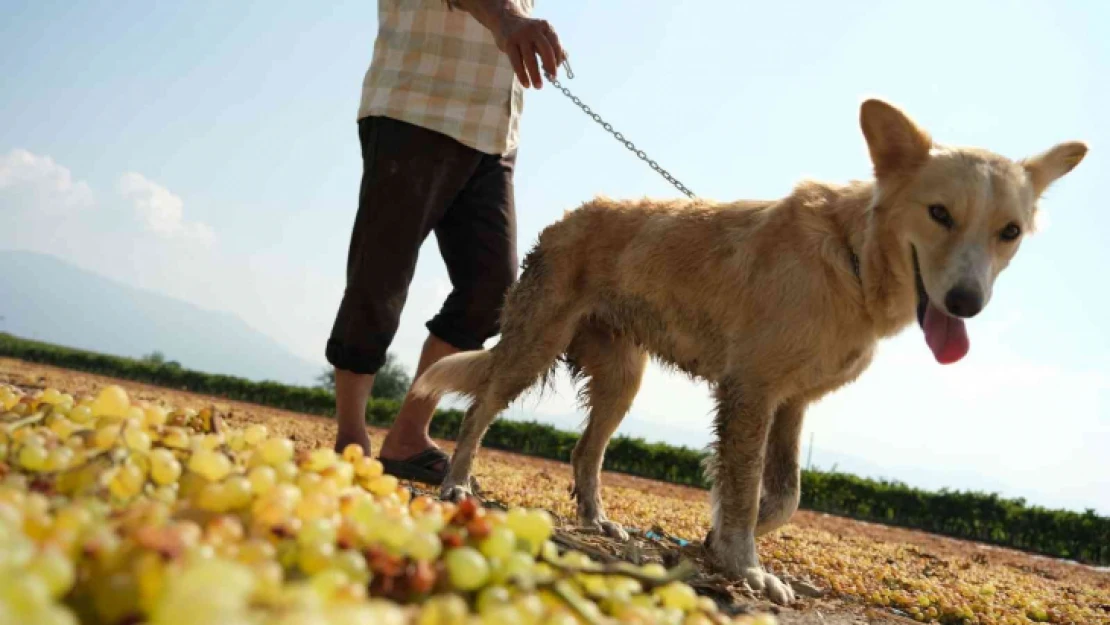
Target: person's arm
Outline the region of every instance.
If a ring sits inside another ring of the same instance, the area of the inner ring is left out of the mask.
[[[565,55],[554,29],[545,20],[529,18],[520,12],[510,0],[443,0],[449,7],[463,10],[469,13],[492,33],[500,49],[507,54],[519,79],[524,86],[542,87],[542,75],[535,56],[539,55],[545,73],[556,76],[558,65],[565,61]]]

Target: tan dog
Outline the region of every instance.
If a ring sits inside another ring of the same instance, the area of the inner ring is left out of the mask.
[[[1049,185],[1075,167],[1087,153],[1084,143],[1062,143],[1040,155],[1018,162],[981,150],[939,146],[901,111],[879,100],[863,102],[860,121],[874,167],[875,181],[840,185],[805,182],[782,200],[732,202],[594,200],[545,229],[524,262],[522,276],[506,297],[499,342],[489,350],[465,352],[440,360],[417,381],[416,393],[429,398],[456,391],[472,398],[441,495],[453,499],[465,497],[474,455],[491,421],[517,396],[548,375],[561,358],[587,382],[583,394],[590,408],[588,424],[572,455],[579,521],[623,538],[624,530],[604,517],[598,480],[606,445],[634,400],[649,356],[709,382],[717,399],[715,450],[706,467],[712,480],[713,520],[707,545],[717,565],[782,604],[793,600],[793,590],[761,567],[754,538],[787,522],[798,507],[800,431],[806,406],[858,377],[870,363],[876,342],[905,328],[916,316],[935,358],[943,364],[959,360],[969,348],[964,319],[975,316],[989,301],[994,280],[1010,261],[1034,221],[1037,200]]]

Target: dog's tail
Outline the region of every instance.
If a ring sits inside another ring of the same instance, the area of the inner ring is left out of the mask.
[[[413,394],[420,398],[439,398],[448,393],[458,393],[474,399],[487,383],[492,372],[492,354],[486,350],[475,350],[457,353],[447,356],[438,361],[426,370],[416,381],[413,387]]]

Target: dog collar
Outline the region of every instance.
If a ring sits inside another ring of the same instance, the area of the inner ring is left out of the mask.
[[[860,262],[858,257],[849,244],[848,249],[849,258],[853,273],[862,286],[862,280],[860,268]]]

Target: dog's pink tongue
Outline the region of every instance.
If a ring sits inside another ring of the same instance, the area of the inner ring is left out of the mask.
[[[964,323],[962,319],[945,314],[930,303],[927,308],[924,318],[923,327],[926,341],[938,361],[942,364],[951,364],[963,358],[969,350],[969,341]]]

